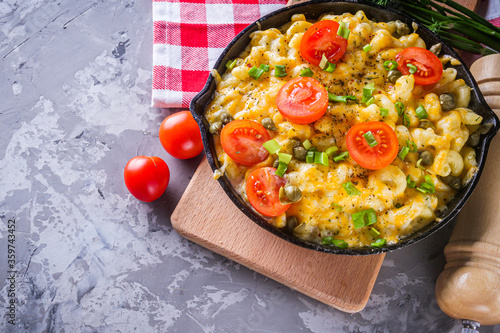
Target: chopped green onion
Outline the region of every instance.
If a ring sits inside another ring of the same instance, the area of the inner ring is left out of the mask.
[[[398,67],[398,63],[396,61],[392,61],[386,60],[383,65],[384,69],[389,70],[394,70]]]
[[[379,247],[377,248],[383,247],[386,243],[386,239],[380,239],[380,238],[375,241],[376,242],[371,243],[371,246],[374,247]]]
[[[344,161],[348,158],[349,154],[347,151],[345,152],[343,152],[334,157],[334,162],[339,163],[337,162]]]
[[[313,146],[311,147],[307,150],[313,151],[317,151],[317,147]]]
[[[321,60],[319,64],[319,67],[323,69],[325,69],[328,65],[329,62],[324,53],[323,52]]]
[[[278,154],[279,162],[282,162],[286,164],[289,164],[292,158],[292,155],[284,153],[280,153]]]
[[[404,160],[407,155],[409,152],[409,148],[407,147],[403,147],[398,156],[399,156],[401,160]]]
[[[389,110],[386,108],[380,108],[380,115],[383,117],[387,117],[388,115]]]
[[[283,176],[287,169],[288,165],[286,163],[280,162],[279,161],[279,165],[275,173],[277,175],[281,177],[283,177]]]
[[[325,71],[331,73],[336,69],[336,65],[337,64],[328,62],[328,66],[325,68],[322,69]]]
[[[409,152],[413,152],[411,153],[417,152],[418,148],[417,150],[417,146],[413,141],[407,140],[406,141],[406,145],[409,149]]]
[[[372,48],[373,47],[369,44],[367,44],[363,47],[363,51],[366,53],[368,53]]]
[[[284,65],[275,65],[275,77],[286,77],[287,75],[286,70],[286,66]]]
[[[420,119],[424,119],[428,117],[429,116],[425,108],[421,105],[419,105],[415,111],[418,118]]]
[[[364,132],[363,136],[370,147],[375,147],[378,143],[374,137],[371,131],[369,131],[365,133]]]
[[[361,103],[367,103],[372,97],[373,90],[375,89],[374,83],[372,82],[364,86],[363,91],[362,99]]]
[[[281,148],[281,146],[274,140],[269,140],[263,144],[263,146],[270,154],[274,154],[278,152]]]
[[[375,238],[377,238],[380,234],[380,233],[377,229],[373,228],[372,227],[369,231],[370,234]]]
[[[314,163],[315,152],[313,151],[307,151],[306,156],[306,162],[309,163]]]
[[[371,97],[366,103],[367,107],[368,106],[374,103],[374,97]]]
[[[407,127],[411,126],[410,125],[410,120],[409,116],[405,113],[403,116],[403,125]]]
[[[226,66],[227,69],[232,70],[235,66],[237,62],[237,59],[233,59],[235,60],[228,60],[225,66]]]
[[[361,191],[358,190],[352,183],[353,182],[346,182],[348,183],[343,183],[342,186],[346,192],[349,196],[360,195],[361,195]]]
[[[370,208],[359,212],[357,212],[351,215],[355,229],[357,229],[366,226],[371,225],[377,222],[377,217],[376,213],[374,209]]]
[[[408,188],[414,188],[416,185],[415,181],[412,180],[410,176],[411,175],[407,175],[407,178],[406,179]]]
[[[422,161],[422,158],[418,160],[416,164],[417,167],[423,170],[425,170],[425,167],[421,165]]]
[[[405,105],[401,102],[396,102],[395,105],[396,109],[398,113],[398,115],[402,115],[405,110]]]
[[[312,145],[310,141],[307,139],[302,143],[304,148],[307,150],[309,150],[310,149]]]
[[[259,67],[259,69],[263,70],[264,72],[268,72],[270,70],[270,66],[266,64],[261,64]]]
[[[328,155],[324,152],[320,152],[316,151],[314,154],[314,163],[319,164],[326,166],[330,166],[329,165]]]
[[[248,73],[252,78],[256,79],[260,78],[260,77],[264,72],[265,71],[261,69],[254,66],[248,71]]]
[[[351,95],[341,96],[335,95],[328,93],[329,101],[336,102],[340,102],[347,103],[349,99],[350,100],[356,100],[356,97]]]
[[[418,69],[415,65],[409,63],[406,65],[409,69],[409,72],[412,74],[416,73]]]
[[[342,206],[337,203],[333,203],[332,206],[337,212],[342,212],[343,209]]]
[[[416,188],[418,190],[423,193],[435,193],[435,186],[432,180],[432,178],[428,175],[427,175],[424,177],[425,181],[424,183],[420,184],[420,186]]]
[[[322,240],[322,245],[331,245],[335,246],[339,248],[346,248],[348,247],[348,243],[343,240],[338,240],[329,236],[327,237],[323,237]]]
[[[333,238],[329,236],[327,237],[323,237],[322,240],[322,245],[331,245],[332,243]]]
[[[337,152],[338,151],[338,147],[334,146],[330,147],[325,150],[325,153],[329,156],[330,156]]]
[[[305,69],[301,69],[300,74],[301,77],[312,77],[314,74],[311,70],[310,68],[303,68]]]
[[[348,39],[350,33],[350,29],[348,29],[349,25],[349,23],[345,22],[340,22],[339,24],[339,28],[337,32],[337,35],[346,39]]]

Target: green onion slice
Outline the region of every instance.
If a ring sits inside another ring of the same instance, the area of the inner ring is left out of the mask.
[[[423,193],[435,193],[435,186],[433,182],[431,177],[428,175],[427,174],[424,178],[425,182],[423,183],[418,187],[416,189]]]
[[[374,103],[374,97],[371,97],[366,103],[367,107],[368,106]]]
[[[413,152],[411,153],[417,152],[418,148],[417,150],[417,146],[413,141],[407,140],[406,141],[406,145],[409,149],[409,152]]]
[[[324,152],[320,152],[316,151],[315,153],[314,151],[314,163],[319,164],[326,166],[330,166],[329,165],[328,155]]]
[[[407,155],[409,152],[409,148],[407,147],[403,147],[398,156],[399,156],[401,160],[404,160]]]
[[[286,171],[288,166],[287,164],[280,161],[279,164],[279,165],[275,173],[277,175],[281,177],[283,177],[283,176]]]
[[[306,156],[306,162],[309,163],[314,163],[315,157],[315,152],[313,151],[307,151]]]
[[[237,62],[237,59],[233,59],[235,60],[228,60],[228,61],[225,66],[226,66],[227,69],[232,70],[235,66]]]
[[[284,153],[278,153],[279,162],[286,163],[284,164],[289,164],[292,158],[292,155]]]
[[[335,247],[342,248],[340,249],[346,248],[348,247],[348,243],[343,240],[332,239],[332,245],[337,246]]]
[[[304,148],[307,150],[309,150],[310,149],[312,145],[310,141],[307,139],[302,143]]]
[[[387,117],[389,112],[390,111],[386,108],[380,108],[380,115],[383,117]]]
[[[286,66],[284,65],[275,65],[275,77],[286,77],[287,75],[286,70]]]
[[[363,47],[363,51],[366,53],[368,53],[372,48],[373,47],[369,44],[367,44]]]
[[[409,72],[412,74],[416,73],[418,69],[416,66],[410,63],[409,62],[406,66],[409,68]]]
[[[278,152],[281,148],[281,146],[274,140],[269,140],[263,144],[263,146],[270,154],[274,154]]]
[[[357,229],[366,226],[371,225],[377,222],[377,217],[376,213],[374,209],[370,208],[359,212],[357,212],[351,215],[355,229]]]
[[[337,162],[344,161],[348,158],[349,154],[346,150],[345,152],[343,152],[334,157],[334,162],[339,163]]]
[[[375,238],[377,238],[380,234],[380,233],[377,229],[373,228],[372,227],[369,231],[370,234]]]
[[[341,96],[335,95],[328,93],[329,101],[336,102],[340,102],[347,103],[349,99],[350,100],[355,101],[356,99],[356,97],[351,95]]]
[[[386,60],[383,65],[384,69],[389,70],[394,70],[398,67],[398,63],[396,61],[392,61]]]
[[[421,119],[425,119],[429,116],[425,108],[421,105],[419,105],[415,111],[418,118]]]
[[[363,136],[370,147],[375,147],[378,143],[374,137],[371,131],[369,131],[365,133],[364,132]]]
[[[254,66],[248,71],[248,73],[252,78],[256,79],[260,78],[260,77],[264,72],[265,71],[261,69]]]
[[[261,64],[259,67],[259,69],[263,70],[264,72],[268,72],[270,70],[270,66],[266,64]]]
[[[331,73],[336,69],[336,64],[328,62],[328,64],[326,68],[323,68],[324,71]]]
[[[417,167],[423,170],[425,170],[425,167],[421,165],[422,159],[419,159],[416,164]]]
[[[303,68],[305,69],[301,69],[300,74],[301,77],[312,77],[314,74],[311,70],[310,68]]]
[[[328,65],[329,62],[324,53],[323,52],[321,60],[319,64],[319,66],[321,69],[325,69]]]
[[[345,182],[347,183],[343,183],[342,186],[346,192],[349,196],[361,195],[361,191],[355,187],[352,183],[353,182]]]
[[[376,242],[371,243],[371,246],[374,247],[379,247],[377,248],[383,247],[386,243],[387,242],[386,239],[380,239],[380,238],[375,241]]]
[[[405,113],[404,115],[403,113],[403,125],[407,127],[411,126],[410,125],[410,120],[409,116]]]
[[[325,153],[329,156],[330,156],[337,152],[338,151],[338,147],[334,146],[330,147],[325,150]]]
[[[349,25],[349,23],[345,22],[340,22],[339,24],[339,28],[337,32],[337,35],[346,39],[348,39],[350,33],[350,29],[348,29]]]
[[[416,184],[415,181],[412,180],[410,176],[411,175],[407,175],[407,178],[406,179],[408,188],[415,188]]]
[[[364,86],[363,91],[362,99],[361,103],[366,103],[372,98],[372,94],[375,89],[374,83],[372,82]]]
[[[396,102],[395,105],[396,109],[398,113],[398,115],[402,115],[405,110],[405,105],[401,102]]]

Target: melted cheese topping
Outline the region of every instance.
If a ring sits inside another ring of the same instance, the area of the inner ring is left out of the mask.
[[[293,230],[296,237],[320,243],[323,237],[329,236],[346,241],[351,248],[369,246],[376,238],[369,232],[372,227],[380,232],[379,238],[385,238],[388,244],[393,244],[436,219],[436,212],[445,209],[446,204],[456,192],[439,177],[467,175],[477,169],[473,162],[464,164],[464,160],[476,161],[468,149],[466,158],[461,152],[469,136],[468,125],[478,125],[478,116],[466,108],[470,99],[470,90],[463,80],[456,80],[456,69],[447,68],[439,82],[432,87],[415,86],[413,75],[403,76],[394,84],[389,82],[383,64],[387,60],[393,60],[402,49],[414,46],[426,48],[424,41],[415,33],[398,38],[394,38],[395,23],[376,23],[367,19],[363,11],[354,14],[324,15],[321,19],[347,22],[351,31],[346,52],[333,72],[329,73],[304,61],[299,52],[301,39],[304,33],[313,23],[305,20],[304,15],[295,15],[289,23],[279,29],[252,32],[250,44],[238,58],[234,68],[217,78],[217,88],[212,101],[207,108],[205,116],[210,124],[219,121],[222,114],[227,113],[238,119],[248,119],[260,122],[265,118],[271,118],[279,130],[269,133],[282,147],[281,152],[292,154],[291,139],[309,140],[320,152],[334,145],[341,151],[347,151],[345,133],[356,123],[371,121],[383,121],[395,130],[401,150],[408,140],[415,142],[419,151],[427,150],[434,154],[434,163],[424,168],[417,166],[419,153],[409,153],[405,159],[396,158],[393,163],[384,169],[375,171],[362,168],[351,159],[337,163],[330,159],[328,166],[292,160],[285,175],[290,183],[299,187],[303,195],[303,199],[292,205],[284,215],[267,221],[278,227],[285,227],[286,216],[295,216],[300,224]],[[310,68],[319,82],[326,87],[329,93],[337,95],[355,95],[360,102],[364,85],[374,83],[374,103],[368,106],[358,103],[330,103],[325,115],[311,125],[292,124],[279,113],[276,103],[277,93],[287,81],[298,76],[303,68]],[[236,164],[220,147],[219,137],[215,135],[216,153],[223,170],[241,195],[246,198],[244,185],[247,177],[253,169],[272,165],[276,156],[270,156],[262,163],[249,167]],[[369,227],[354,228],[351,214],[370,208],[377,213],[377,222]],[[453,92],[461,109],[446,112],[441,109],[438,95],[444,92]],[[418,185],[423,183],[426,175],[430,176],[436,190],[434,194],[423,193],[407,186],[407,176]],[[421,128],[415,109],[420,105],[424,106],[432,123],[430,128]],[[250,77],[247,70],[262,64],[270,65],[271,70],[257,79]],[[408,128],[404,125],[394,105],[398,101],[405,105],[410,122]],[[341,185],[351,181],[362,194],[349,196]],[[273,76],[275,65],[285,65],[288,76],[281,78]],[[388,115],[383,118],[380,114],[380,108],[388,108]],[[362,48],[368,43],[372,49],[365,53]]]

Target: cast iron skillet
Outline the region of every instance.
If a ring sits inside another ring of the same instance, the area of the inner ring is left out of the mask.
[[[467,200],[477,184],[485,163],[487,151],[491,140],[499,128],[499,120],[486,103],[476,83],[468,69],[464,66],[455,66],[458,72],[458,77],[463,78],[468,85],[472,87],[470,108],[485,118],[483,123],[493,123],[493,128],[482,139],[480,145],[476,148],[479,170],[474,179],[449,202],[447,210],[439,216],[442,220],[433,222],[394,245],[389,245],[382,248],[373,248],[369,247],[340,249],[324,246],[297,238],[273,227],[251,209],[235,190],[225,175],[218,180],[223,189],[240,210],[261,227],[289,242],[305,248],[328,253],[352,255],[361,255],[376,254],[396,250],[414,243],[430,235],[448,223],[456,216]],[[347,0],[336,2],[328,2],[317,0],[295,5],[278,10],[263,17],[250,25],[236,36],[225,49],[216,63],[214,68],[222,75],[226,70],[225,65],[228,60],[236,58],[246,47],[250,41],[249,34],[255,31],[281,26],[290,21],[292,15],[302,13],[309,19],[317,19],[321,14],[328,13],[340,14],[349,12],[353,14],[362,9],[369,19],[384,22],[393,21],[398,19],[406,23],[411,27],[412,19],[405,15],[391,8],[386,8],[359,0]],[[209,132],[209,125],[203,115],[206,107],[211,100],[216,87],[214,78],[210,75],[205,86],[201,92],[195,96],[190,105],[190,110],[200,127],[205,151],[209,163],[213,171],[221,166],[217,159],[212,136]],[[432,32],[420,24],[418,29],[418,33],[428,46],[438,43],[442,44],[444,53],[461,60],[457,53]]]

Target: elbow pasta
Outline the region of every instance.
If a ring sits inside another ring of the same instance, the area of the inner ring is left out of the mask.
[[[417,149],[411,149],[404,158],[398,157],[388,166],[379,170],[364,169],[350,158],[336,163],[330,158],[328,166],[291,159],[285,176],[288,182],[299,187],[303,198],[278,217],[266,219],[277,228],[286,227],[286,217],[295,217],[299,224],[292,230],[295,236],[305,240],[320,243],[324,237],[334,237],[348,243],[349,247],[367,247],[376,239],[369,230],[376,229],[388,244],[394,244],[434,221],[456,193],[455,189],[446,182],[447,177],[459,177],[463,185],[474,177],[477,167],[475,150],[466,144],[473,129],[477,129],[483,119],[468,107],[471,97],[470,89],[463,80],[457,77],[457,70],[448,64],[438,82],[430,87],[416,85],[413,74],[403,75],[393,84],[387,80],[387,71],[383,65],[386,60],[393,60],[400,51],[408,47],[428,47],[416,32],[400,37],[395,35],[395,22],[372,22],[361,10],[357,14],[325,15],[319,19],[349,23],[350,33],[346,52],[331,73],[307,62],[300,56],[300,44],[305,31],[315,22],[307,21],[304,15],[294,15],[289,23],[282,27],[252,32],[250,45],[236,60],[235,67],[227,71],[218,79],[214,98],[206,108],[205,117],[210,124],[220,121],[224,112],[238,119],[249,119],[260,123],[265,118],[271,118],[276,126],[277,131],[269,131],[271,136],[281,147],[280,153],[293,154],[292,140],[309,141],[319,152],[335,145],[341,151],[347,151],[345,133],[356,123],[375,121],[385,122],[396,132],[400,151],[413,142]],[[314,76],[331,94],[340,96],[354,95],[358,101],[348,103],[330,102],[325,115],[315,122],[307,125],[295,124],[284,118],[277,109],[276,96],[283,85],[292,78],[298,77],[305,68],[310,68]],[[222,168],[238,192],[246,199],[244,181],[255,167],[272,166],[274,158],[270,156],[257,166],[238,165],[224,152],[216,134],[215,139],[216,153]],[[352,214],[367,209],[374,209],[378,221],[369,227],[354,228]],[[360,102],[364,85],[374,83],[373,103],[366,105]],[[451,111],[444,111],[440,102],[440,94],[452,94],[456,105]],[[248,69],[262,64],[269,65],[270,70],[257,79],[250,77]],[[342,185],[350,181],[360,193],[356,195],[348,195]],[[286,77],[275,77],[277,64],[286,66]],[[422,184],[431,181],[434,192],[422,191]],[[422,120],[416,112],[421,105],[429,116]],[[395,106],[396,101],[404,104],[404,117]],[[368,44],[372,47],[366,53],[362,47]],[[424,154],[433,156],[431,160],[423,160]]]

